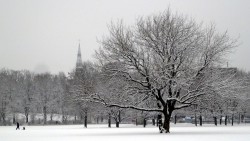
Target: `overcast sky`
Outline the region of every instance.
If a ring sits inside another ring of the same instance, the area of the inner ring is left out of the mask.
[[[234,38],[239,37],[240,46],[228,57],[230,67],[237,67],[245,70],[250,71],[250,66],[249,62],[250,58],[250,0],[122,0],[32,0],[0,0],[0,68],[5,68],[19,70],[26,69],[38,72],[48,71],[55,73],[60,71],[69,72],[75,67],[79,38],[81,43],[82,55],[83,62],[84,61],[93,59],[94,50],[98,49],[100,45],[97,43],[97,39],[107,34],[107,25],[112,20],[122,19],[127,23],[133,23],[138,16],[144,16],[157,13],[165,10],[169,7],[175,12],[192,17],[198,21],[202,21],[206,24],[215,23],[219,32],[228,30],[229,34]]]

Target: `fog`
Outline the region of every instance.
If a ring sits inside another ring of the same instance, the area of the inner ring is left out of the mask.
[[[82,52],[82,57],[84,61],[93,60],[94,51],[101,46],[96,40],[108,33],[107,26],[111,21],[115,21],[121,19],[127,24],[131,24],[140,16],[144,16],[161,12],[169,8],[174,12],[191,17],[199,22],[203,21],[204,25],[212,23],[216,24],[218,31],[222,32],[227,30],[232,38],[239,38],[239,47],[232,53],[227,56],[229,67],[237,67],[249,71],[250,67],[248,60],[250,60],[248,53],[250,53],[250,27],[249,29],[250,21],[249,15],[250,11],[250,1],[246,0],[208,0],[128,0],[124,1],[114,0],[21,0],[0,0],[0,68],[5,68],[19,70],[26,69],[37,72],[43,72],[48,71],[55,73],[60,71],[69,72],[75,67],[78,45],[80,40]]]

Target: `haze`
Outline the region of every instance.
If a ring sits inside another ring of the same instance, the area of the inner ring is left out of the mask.
[[[37,72],[44,72],[48,71],[55,73],[62,71],[67,73],[75,67],[78,44],[80,39],[82,54],[82,59],[85,61],[93,59],[94,51],[100,47],[96,39],[108,34],[107,26],[112,20],[115,21],[121,19],[128,24],[133,23],[137,17],[144,16],[152,14],[156,14],[165,10],[169,7],[174,12],[189,16],[193,18],[198,22],[203,21],[205,24],[216,23],[218,31],[222,32],[227,30],[233,39],[239,37],[239,47],[233,53],[228,56],[229,67],[237,67],[249,71],[250,67],[248,62],[250,50],[250,16],[250,1],[246,0],[123,0],[125,1],[117,0],[0,0],[0,68],[5,68],[17,70],[21,70],[25,69]]]

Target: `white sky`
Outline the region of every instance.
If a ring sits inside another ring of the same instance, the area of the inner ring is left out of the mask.
[[[18,70],[26,69],[38,72],[48,71],[55,73],[60,71],[69,72],[75,67],[78,44],[78,40],[81,39],[82,58],[84,61],[89,60],[93,57],[94,50],[99,48],[100,45],[97,42],[97,38],[100,38],[107,33],[107,25],[112,20],[122,19],[127,23],[133,23],[138,16],[147,15],[160,12],[170,7],[172,11],[192,17],[198,21],[202,21],[207,24],[212,23],[216,23],[218,31],[228,31],[232,37],[236,37],[240,36],[240,45],[234,53],[229,56],[229,67],[237,67],[245,70],[250,71],[250,64],[248,63],[250,50],[250,0],[122,0],[32,0],[0,0],[0,68],[6,68]]]

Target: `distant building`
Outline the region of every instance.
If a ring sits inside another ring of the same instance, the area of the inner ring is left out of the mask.
[[[77,56],[76,67],[75,69],[76,73],[75,71],[76,75],[81,73],[82,69],[83,69],[83,65],[81,56],[81,52],[80,43],[79,43]]]

